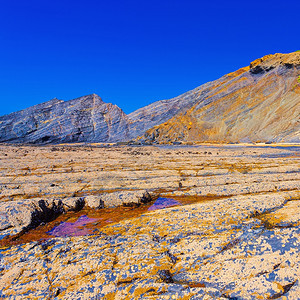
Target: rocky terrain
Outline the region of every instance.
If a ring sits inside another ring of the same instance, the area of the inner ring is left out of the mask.
[[[146,132],[141,141],[164,143],[177,141],[200,142],[230,142],[234,143],[241,142],[300,142],[300,51],[289,54],[282,54],[268,55],[251,63],[250,66],[224,76],[215,82],[214,86],[209,88],[208,92],[203,94],[202,91],[194,90],[196,94],[200,92],[199,99],[193,106],[186,111],[177,114],[166,122],[156,126]]]
[[[0,212],[1,243],[0,258],[0,297],[10,299],[290,299],[299,299],[300,289],[300,228],[300,175],[299,146],[277,145],[224,145],[121,147],[102,145],[21,146],[17,147],[3,144],[0,148]]]
[[[103,102],[100,97],[94,94],[67,101],[55,99],[0,118],[0,226],[0,299],[9,299],[230,299],[240,300],[269,299],[298,300],[300,293],[300,145],[300,51],[295,53],[268,55],[243,68],[172,99],[155,102],[128,115],[115,105]]]
[[[24,110],[0,117],[0,142],[27,143],[43,144],[48,143],[91,142],[115,142],[136,140],[142,144],[184,142],[212,142],[216,143],[257,142],[300,142],[300,51],[288,54],[282,54],[268,55],[251,63],[248,67],[242,68],[172,99],[158,101],[153,103],[127,115],[115,105],[103,102],[100,97],[94,94],[67,101],[55,99],[29,108]]]
[[[63,142],[61,143],[91,141],[117,141],[122,140],[128,136],[128,119],[124,112],[115,105],[104,103],[99,96],[94,94],[67,101],[55,99],[49,101],[29,108],[24,110],[0,117],[0,141],[23,143],[31,143],[42,144]]]

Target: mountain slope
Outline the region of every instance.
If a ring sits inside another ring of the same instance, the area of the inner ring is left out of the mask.
[[[124,112],[115,105],[108,103],[104,103],[99,96],[94,94],[67,101],[54,99],[38,105],[30,107],[24,110],[0,117],[0,142],[23,142],[36,143],[79,142],[96,142],[101,141],[106,142],[123,140],[127,138],[128,132],[128,119]]]
[[[146,132],[139,140],[150,143],[155,142],[162,143],[179,141],[202,142],[291,142],[300,142],[300,85],[299,81],[300,71],[300,51],[296,53],[268,55],[251,63],[250,66],[224,76],[218,80],[214,81],[211,89],[205,95],[201,95],[196,103],[186,111],[178,114],[164,123],[154,127]]]
[[[128,115],[129,120],[129,134],[131,138],[134,138],[145,133],[145,131],[155,126],[163,123],[179,113],[187,111],[190,108],[198,101],[200,96],[204,96],[215,86],[215,82],[209,82],[203,85],[176,97],[171,99],[157,101],[151,104],[141,108],[133,112]]]
[[[0,117],[0,142],[38,143],[95,142],[109,142],[128,141],[136,139],[143,143],[167,143],[179,141],[192,142],[215,142],[219,143],[236,142],[300,142],[300,51],[296,53],[268,55],[253,62],[249,66],[228,74],[215,81],[209,82],[172,99],[158,101],[139,109],[128,115],[115,105],[103,102],[100,97],[94,94],[67,101],[55,99],[5,116]]]

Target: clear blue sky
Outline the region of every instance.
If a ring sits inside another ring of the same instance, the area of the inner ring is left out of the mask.
[[[300,49],[300,0],[273,1],[263,0],[236,1],[146,0],[119,1],[109,0],[0,0],[0,116],[21,109],[55,98],[67,100],[93,93],[100,95],[105,102],[110,102],[118,105],[127,113],[158,100],[171,98],[246,65],[255,59],[271,53],[282,52],[292,52]]]

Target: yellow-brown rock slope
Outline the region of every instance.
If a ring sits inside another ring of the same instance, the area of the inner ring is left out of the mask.
[[[209,92],[199,96],[199,100],[189,109],[176,115],[164,123],[156,126],[147,131],[139,140],[141,141],[162,143],[179,141],[210,142],[300,142],[300,51],[288,54],[282,54],[268,55],[256,60],[246,67],[226,75],[213,83]]]

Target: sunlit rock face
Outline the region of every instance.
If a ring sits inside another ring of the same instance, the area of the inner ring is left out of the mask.
[[[183,94],[171,99],[158,101],[137,110],[127,115],[117,106],[109,103],[104,103],[99,96],[94,94],[67,101],[55,99],[29,108],[24,110],[0,117],[0,142],[51,143],[90,142],[110,142],[129,141],[137,139],[142,143],[165,143],[182,141],[189,142],[215,142],[222,143],[233,142],[300,142],[300,51],[296,53],[268,55],[253,62],[249,66],[228,74],[215,81],[209,82]]]
[[[198,101],[189,109],[176,115],[166,122],[147,131],[140,139],[141,141],[162,143],[178,141],[219,142],[300,142],[300,136],[300,51],[296,53],[268,55],[251,63],[249,67],[242,68],[235,72],[226,75],[210,84],[209,88],[203,92],[202,86],[193,91]]]
[[[24,110],[0,117],[0,142],[6,142],[8,141],[13,142],[48,143],[69,142],[83,142],[87,141],[92,142],[97,141],[106,142],[122,140],[127,137],[128,129],[128,119],[124,112],[117,106],[109,103],[104,103],[99,96],[94,94],[67,101],[55,99],[29,108]]]
[[[129,114],[128,117],[130,119],[129,128],[129,136],[133,139],[144,134],[147,130],[153,127],[163,123],[167,121],[178,114],[186,112],[190,108],[199,101],[199,97],[203,97],[208,94],[210,90],[216,86],[216,82],[209,82],[193,90],[187,92],[172,99],[164,100],[157,101],[147,106],[141,108]]]

